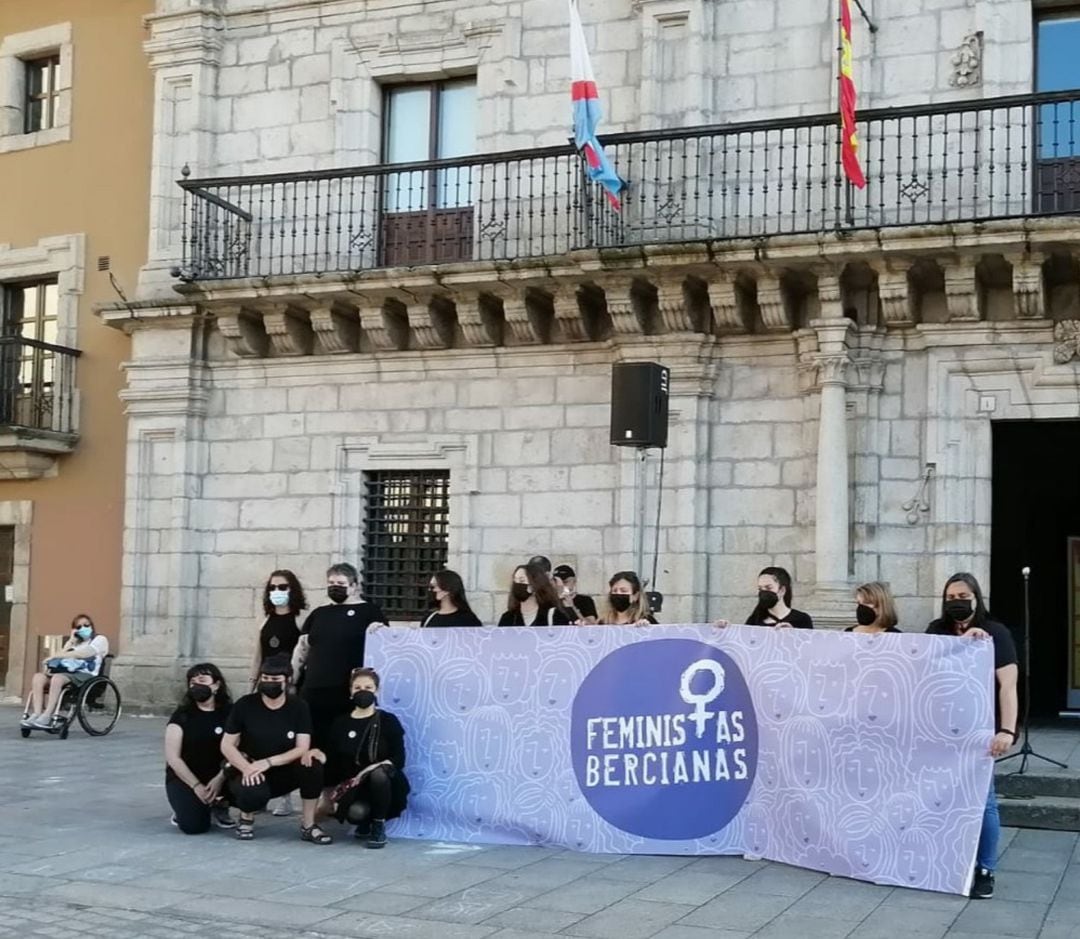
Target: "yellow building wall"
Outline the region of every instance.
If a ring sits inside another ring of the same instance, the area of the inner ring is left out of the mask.
[[[35,245],[44,236],[86,233],[85,286],[80,302],[76,345],[83,351],[77,367],[80,398],[78,448],[61,459],[56,478],[0,482],[0,499],[33,501],[28,618],[23,686],[38,665],[38,636],[64,633],[76,612],[89,612],[115,648],[119,630],[125,461],[125,420],[118,394],[124,382],[121,367],[130,347],[126,336],[101,324],[91,311],[96,303],[117,300],[106,273],[97,271],[98,256],[109,256],[113,273],[129,297],[134,295],[137,273],[146,258],[154,87],[142,47],[145,34],[142,17],[153,10],[153,0],[0,0],[0,37],[64,22],[71,22],[73,54],[71,142],[0,155],[0,242],[17,248]]]

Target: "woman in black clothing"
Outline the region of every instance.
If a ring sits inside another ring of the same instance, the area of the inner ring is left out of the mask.
[[[356,568],[346,562],[330,566],[327,572],[327,595],[330,602],[313,610],[305,621],[294,658],[294,667],[303,667],[301,695],[310,707],[314,731],[314,745],[325,750],[327,745],[326,735],[335,719],[349,708],[348,686],[351,670],[363,666],[367,630],[373,624],[386,624],[387,620],[379,607],[360,598],[358,594],[358,574]]]
[[[467,600],[462,579],[455,571],[444,569],[433,575],[429,583],[429,597],[434,610],[420,623],[421,627],[473,627],[482,625],[480,620],[472,610]]]
[[[898,633],[902,631],[897,628],[898,617],[894,599],[889,588],[881,582],[869,582],[858,587],[855,593],[856,607],[856,625],[845,628],[847,632],[874,634],[883,633]]]
[[[511,582],[507,611],[499,619],[498,626],[540,626],[569,625],[569,619],[560,603],[550,576],[541,565],[530,561],[527,565],[519,565],[515,570]]]
[[[251,672],[251,686],[256,683],[261,662],[274,655],[288,655],[291,659],[300,637],[298,618],[308,605],[303,588],[295,574],[291,570],[281,569],[272,572],[264,587],[262,604],[265,617],[260,633]]]
[[[404,730],[397,717],[376,707],[380,678],[373,669],[361,668],[353,670],[350,685],[352,710],[335,721],[330,733],[330,748],[327,752],[311,751],[305,758],[306,762],[326,763],[326,778],[331,787],[326,791],[321,808],[325,814],[332,814],[343,823],[350,822],[357,825],[355,837],[366,841],[369,848],[381,848],[386,845],[385,822],[401,815],[405,809],[410,788],[403,771],[405,760]]]
[[[230,800],[241,812],[235,835],[241,840],[253,839],[254,813],[263,809],[271,799],[299,789],[302,801],[301,840],[320,845],[330,844],[333,840],[316,822],[315,812],[323,784],[322,766],[300,761],[310,748],[312,726],[310,712],[305,702],[287,693],[288,680],[292,675],[292,668],[287,656],[271,657],[262,663],[256,692],[242,697],[231,709],[220,749],[230,766],[227,772]]]
[[[191,666],[186,675],[187,691],[169,720],[165,731],[166,794],[173,812],[173,822],[184,834],[201,834],[209,830],[212,822],[222,829],[236,827],[221,796],[225,780],[222,764],[221,745],[223,730],[231,708],[231,700],[226,681],[217,667],[209,662]]]
[[[615,574],[609,581],[609,593],[607,599],[607,609],[599,623],[603,625],[631,625],[640,626],[657,624],[657,620],[650,613],[648,601],[643,592],[643,586],[637,574],[631,571],[623,571]]]
[[[748,625],[762,625],[780,628],[813,628],[812,618],[804,612],[792,608],[793,596],[792,578],[786,569],[779,567],[766,567],[759,573],[757,583],[758,594],[756,606],[744,622]],[[730,620],[722,619],[716,622],[716,626],[726,626],[732,624]]]

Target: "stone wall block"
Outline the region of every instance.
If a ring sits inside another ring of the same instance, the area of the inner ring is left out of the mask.
[[[276,356],[297,356],[310,354],[313,346],[313,334],[311,325],[306,311],[287,304],[274,304],[263,316],[264,327],[269,340],[272,354]]]

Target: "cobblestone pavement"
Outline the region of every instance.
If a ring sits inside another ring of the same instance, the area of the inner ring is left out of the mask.
[[[298,841],[295,819],[260,819],[255,842],[240,844],[224,832],[189,838],[170,827],[162,788],[161,719],[126,718],[108,738],[90,739],[75,728],[67,742],[37,734],[25,741],[18,736],[16,709],[0,707],[0,936],[4,939],[103,937],[169,937],[210,933],[219,939],[284,934],[305,939],[328,937],[402,937],[406,939],[534,939],[554,935],[595,939],[734,939],[747,936],[801,939],[996,936],[1080,939],[1080,846],[1076,833],[1007,831],[995,900],[981,901],[867,885],[775,864],[727,858],[589,856],[542,848],[478,847],[395,840],[382,852],[370,851],[348,840],[323,848]]]

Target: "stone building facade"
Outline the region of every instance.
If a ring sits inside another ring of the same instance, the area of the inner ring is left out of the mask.
[[[382,472],[448,472],[446,554],[486,621],[499,614],[513,564],[537,552],[574,565],[591,593],[635,559],[637,453],[608,445],[612,363],[652,359],[671,367],[672,423],[656,534],[657,453],[646,458],[649,564],[655,537],[665,618],[675,622],[744,615],[761,566],[782,564],[796,576],[796,602],[830,626],[850,622],[854,584],[880,578],[892,584],[908,626],[923,626],[949,573],[970,568],[989,583],[993,540],[992,427],[997,422],[1080,418],[1080,275],[1064,99],[1041,99],[1034,45],[1043,14],[1028,0],[880,0],[868,6],[876,31],[857,21],[856,66],[861,108],[910,107],[864,115],[866,194],[849,190],[836,173],[836,5],[825,0],[581,0],[614,156],[630,182],[622,215],[612,216],[582,182],[566,140],[569,119],[566,8],[549,0],[473,4],[466,0],[158,0],[146,46],[157,89],[149,249],[136,303],[102,308],[102,319],[132,336],[127,374],[128,454],[121,674],[137,700],[168,698],[180,664],[207,657],[240,669],[252,656],[261,584],[272,567],[290,567],[316,585],[328,561],[365,557],[370,481]],[[408,83],[439,97],[442,81],[469,85],[471,146],[448,164],[387,170],[397,130],[390,97]],[[420,247],[393,225],[444,225]],[[1062,618],[1059,656],[1072,641]]]

